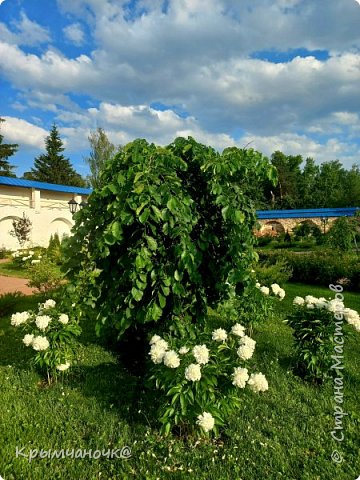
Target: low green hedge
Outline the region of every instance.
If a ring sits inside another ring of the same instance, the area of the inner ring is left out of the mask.
[[[360,256],[355,253],[341,253],[334,251],[324,249],[323,251],[312,252],[308,253],[299,253],[282,250],[276,251],[259,251],[260,264],[265,266],[274,265],[280,261],[285,262],[290,268],[292,272],[289,281],[328,286],[331,283],[342,283],[347,290],[360,291]]]

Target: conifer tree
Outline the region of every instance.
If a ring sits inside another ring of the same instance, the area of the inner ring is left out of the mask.
[[[85,181],[73,168],[69,159],[65,157],[62,153],[64,150],[63,143],[61,139],[55,123],[45,141],[46,149],[46,153],[42,154],[35,158],[34,162],[34,166],[31,171],[24,174],[24,178],[48,183],[69,185],[83,187],[85,186]]]
[[[0,176],[17,177],[13,171],[15,167],[8,162],[8,158],[16,152],[18,148],[18,144],[9,144],[3,143],[4,136],[0,134]],[[0,124],[6,120],[0,118]]]

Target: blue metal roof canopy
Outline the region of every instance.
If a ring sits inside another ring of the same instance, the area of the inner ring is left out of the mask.
[[[277,210],[257,211],[257,217],[262,220],[269,219],[294,218],[313,218],[330,217],[334,217],[355,216],[356,211],[360,211],[360,207],[350,207],[346,208],[332,208],[310,209]]]
[[[0,185],[5,185],[17,187],[41,189],[45,190],[76,194],[83,195],[89,195],[92,191],[92,189],[84,188],[73,186],[54,184],[29,180],[0,176]]]

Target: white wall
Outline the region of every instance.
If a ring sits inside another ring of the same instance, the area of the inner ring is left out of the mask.
[[[55,233],[59,234],[60,238],[64,235],[69,235],[73,224],[72,216],[69,210],[68,203],[74,197],[80,204],[81,200],[86,200],[86,196],[82,197],[78,195],[74,196],[69,193],[41,190],[0,185],[0,247],[4,247],[8,249],[15,250],[19,248],[19,244],[16,238],[12,237],[9,232],[12,228],[12,222],[14,218],[21,218],[24,212],[32,223],[31,238],[28,246],[47,246],[51,235]]]

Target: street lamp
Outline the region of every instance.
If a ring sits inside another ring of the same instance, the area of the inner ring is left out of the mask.
[[[82,208],[86,206],[87,206],[87,202],[83,201],[79,203],[74,199],[72,199],[68,202],[70,213],[73,215],[77,210],[79,206],[80,210]]]
[[[328,222],[328,217],[323,217],[322,216],[321,221],[323,225],[323,232],[325,235],[326,231],[325,233],[325,228]]]

